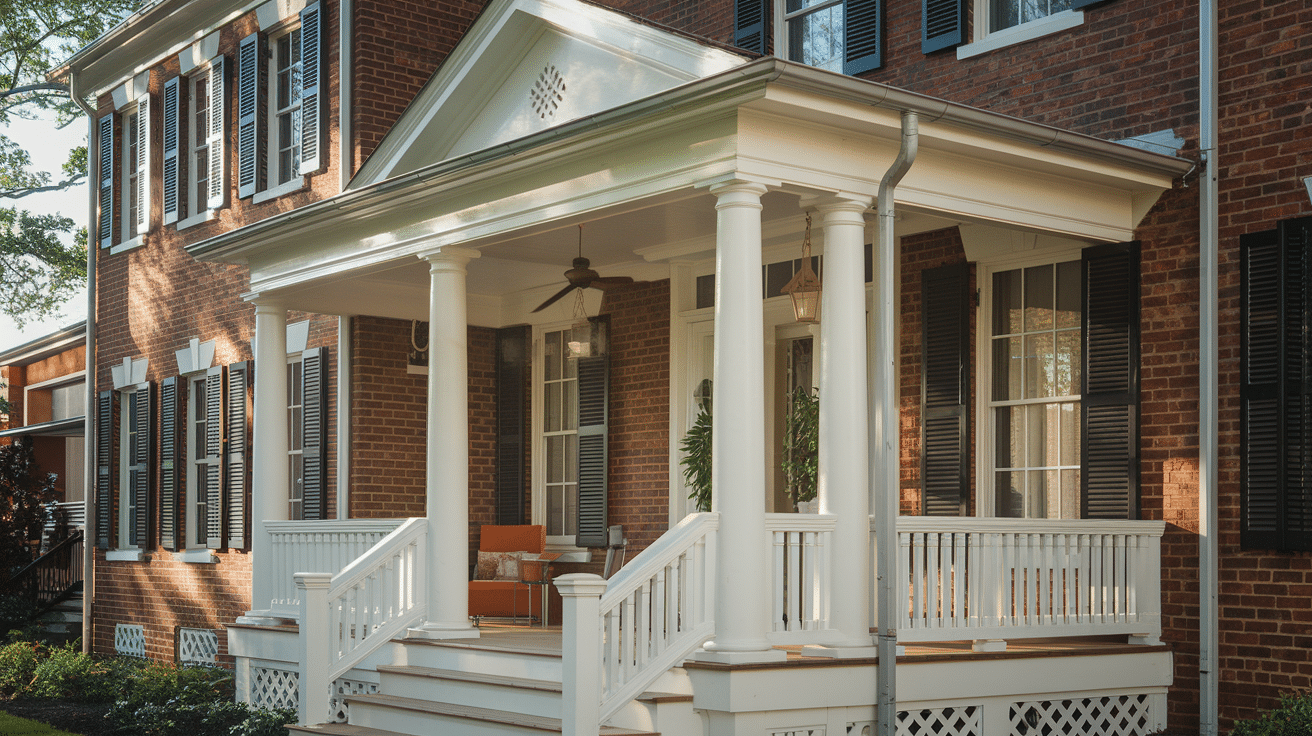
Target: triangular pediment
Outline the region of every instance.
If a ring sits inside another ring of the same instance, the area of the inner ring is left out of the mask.
[[[517,140],[538,132],[609,110],[745,63],[747,59],[722,48],[646,24],[619,13],[575,0],[493,0],[358,172],[348,188],[354,189],[432,164]]]

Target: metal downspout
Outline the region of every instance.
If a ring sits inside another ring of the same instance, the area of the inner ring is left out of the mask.
[[[1218,27],[1217,0],[1200,0],[1199,85],[1199,146],[1203,164],[1200,179],[1200,287],[1199,505],[1199,670],[1200,735],[1215,736],[1219,730],[1218,533],[1218,395],[1219,391],[1218,310],[1219,216],[1217,127],[1218,123]]]
[[[96,157],[91,156],[91,144],[96,138],[95,111],[78,95],[76,73],[69,70],[69,96],[87,117],[87,185],[88,189],[87,242],[87,299],[85,364],[86,406],[84,457],[86,485],[84,489],[84,536],[82,636],[82,651],[90,654],[92,641],[91,610],[94,598],[94,520],[93,490],[97,488],[95,420],[93,414],[97,407],[96,332],[96,267],[99,236],[91,231],[96,219],[96,190],[90,185],[94,178]]]
[[[877,199],[878,227],[876,264],[877,284],[872,345],[874,366],[871,414],[875,425],[871,434],[871,477],[875,497],[872,508],[876,521],[877,565],[877,647],[878,655],[877,736],[895,736],[897,629],[897,603],[894,568],[897,552],[896,524],[898,513],[899,444],[898,385],[898,288],[900,261],[894,226],[894,189],[915,161],[918,145],[918,114],[904,110],[901,114],[902,132],[901,147],[897,157],[881,181]]]

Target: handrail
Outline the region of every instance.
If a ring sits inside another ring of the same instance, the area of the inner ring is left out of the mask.
[[[52,547],[39,557],[17,572],[0,586],[4,592],[24,595],[39,607],[44,607],[63,599],[83,578],[82,556],[79,550],[84,538],[83,530],[74,530],[69,536]]]
[[[595,624],[584,621],[565,621],[565,625],[578,626],[581,637],[591,628],[593,636],[602,637],[600,720],[605,721],[659,678],[714,636],[716,531],[719,527],[719,513],[690,514],[609,580],[599,603],[599,619]],[[578,655],[566,651],[565,657]]]
[[[270,539],[270,554],[258,574],[267,575],[271,582],[272,599],[263,603],[278,617],[297,619],[300,613],[300,599],[293,577],[295,572],[337,573],[366,553],[403,523],[404,519],[343,519],[339,520],[266,520],[261,522]]]
[[[336,574],[298,572],[295,576],[301,599],[301,658],[302,672],[301,723],[326,722],[331,683],[362,661],[423,616],[426,610],[427,519],[420,517],[409,519]]]

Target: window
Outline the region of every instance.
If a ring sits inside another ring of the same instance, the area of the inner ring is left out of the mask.
[[[1312,418],[1307,409],[1312,360],[1305,335],[1312,324],[1312,296],[1303,277],[1312,261],[1312,217],[1283,221],[1273,230],[1245,235],[1240,240],[1241,281],[1240,312],[1241,545],[1246,548],[1312,551],[1312,477],[1305,471],[1312,455],[1307,438],[1312,437]]]
[[[124,217],[122,219],[123,234],[121,240],[126,241],[137,237],[139,224],[139,205],[141,197],[139,169],[137,165],[142,149],[139,126],[139,115],[135,108],[123,114],[123,134],[122,138],[124,149],[121,159],[124,185],[122,189]]]
[[[973,0],[973,41],[958,48],[958,58],[966,58],[997,49],[1028,41],[1079,26],[1083,23],[1083,14],[1079,9],[1102,0]],[[958,37],[953,45],[960,44],[964,39]]]
[[[736,0],[734,44],[741,48],[763,54],[767,53],[771,17],[775,18],[773,46],[776,54],[787,59],[845,74],[857,74],[879,68],[882,62],[882,0]]]
[[[101,546],[106,549],[143,550],[149,547],[150,506],[152,444],[151,383],[140,383],[114,391],[102,392],[100,402],[99,431],[104,434],[98,439],[104,449],[100,456],[98,499],[98,530]]]
[[[208,549],[210,540],[210,515],[211,495],[217,497],[221,488],[222,416],[223,367],[212,367],[204,373],[187,377],[188,395],[185,434],[187,464],[184,532],[186,549]]]
[[[325,438],[326,366],[326,348],[315,348],[298,353],[289,359],[287,366],[287,387],[288,466],[289,480],[288,519],[327,519]]]
[[[323,148],[323,99],[320,93],[322,55],[320,51],[322,34],[320,5],[316,2],[307,5],[292,22],[266,36],[261,31],[241,40],[238,62],[238,185],[240,197],[255,197],[257,201],[299,189],[304,183],[303,177],[322,169],[326,164]]]
[[[784,11],[787,59],[838,72],[842,72],[844,37],[844,9],[842,0],[785,0]]]
[[[99,172],[98,235],[102,248],[118,245],[124,249],[141,244],[140,236],[148,232],[150,217],[150,190],[149,167],[151,159],[151,107],[149,94],[141,94],[117,112],[102,117],[99,122]],[[114,185],[116,177],[121,184],[116,202],[114,195]],[[114,227],[116,217],[118,225],[117,234]],[[115,126],[119,128],[116,142]],[[144,87],[146,79],[139,83]]]
[[[172,79],[165,83],[163,121],[164,126],[163,207],[165,223],[178,222],[179,229],[211,219],[215,211],[226,205],[225,145],[226,95],[225,58],[219,55],[211,59],[190,75]]]
[[[545,522],[548,536],[573,536],[577,534],[577,513],[578,509],[577,470],[578,449],[577,440],[577,357],[569,346],[587,342],[587,328],[576,327],[548,332],[543,335],[543,367],[541,417],[545,475],[542,486],[546,501]]]
[[[1078,259],[991,272],[990,284],[990,358],[991,388],[988,401],[993,431],[993,459],[995,514],[1000,517],[1079,518],[1081,339],[1082,335],[1081,264]]]
[[[1071,9],[1072,5],[1071,0],[990,0],[989,16],[989,32],[996,32],[1046,17],[1055,13]]]

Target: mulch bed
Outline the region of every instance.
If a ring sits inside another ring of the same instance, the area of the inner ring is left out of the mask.
[[[112,725],[105,717],[111,707],[110,703],[91,704],[70,702],[63,700],[14,700],[0,702],[0,709],[12,715],[48,724],[58,729],[85,736],[114,736]]]

